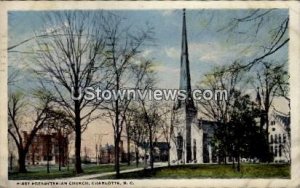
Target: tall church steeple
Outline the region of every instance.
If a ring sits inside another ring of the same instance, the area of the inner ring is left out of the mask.
[[[197,114],[197,110],[195,107],[192,97],[191,82],[189,62],[188,49],[187,31],[186,24],[186,18],[185,9],[183,9],[182,38],[181,54],[180,65],[180,80],[179,89],[186,92],[186,99],[184,100],[177,99],[177,104],[176,102],[175,109],[179,111],[180,117],[179,123],[177,126],[181,128],[177,134],[183,137],[183,148],[178,150],[178,160],[182,160],[186,163],[192,162],[192,133],[191,131],[192,125],[196,123]],[[196,155],[196,152],[193,154]],[[180,143],[182,142],[177,141]]]
[[[194,101],[193,103],[191,86],[190,70],[189,63],[188,44],[187,35],[186,20],[186,16],[185,9],[183,9],[183,14],[182,33],[182,39],[181,54],[180,73],[180,82],[179,89],[182,90],[186,91],[187,97],[188,98],[184,101],[178,101],[178,107],[183,107],[184,104],[186,108],[194,109],[195,111]]]

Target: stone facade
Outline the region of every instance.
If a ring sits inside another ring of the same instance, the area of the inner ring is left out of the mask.
[[[199,125],[196,115],[190,112],[185,110],[185,108],[181,108],[177,110],[177,114],[178,114],[175,118],[174,126],[170,146],[171,146],[170,153],[170,161],[173,163],[188,163],[192,162],[197,163],[203,163],[202,150],[203,131]]]
[[[291,154],[290,150],[291,146],[290,133],[290,119],[289,115],[284,114],[274,110],[272,110],[271,115],[269,126],[269,148],[270,150],[273,154],[273,161],[276,163],[289,163],[291,159]]]

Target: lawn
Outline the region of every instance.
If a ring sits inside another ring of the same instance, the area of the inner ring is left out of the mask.
[[[290,165],[282,164],[241,164],[241,172],[238,172],[233,169],[231,165],[206,164],[201,164],[199,165],[194,165],[163,167],[154,169],[152,173],[149,169],[138,172],[125,173],[121,174],[121,179],[146,179],[165,178],[163,179],[170,178],[176,179],[187,178],[290,178]],[[101,177],[98,179],[113,179],[116,177],[113,175],[109,176]]]
[[[47,169],[46,166],[28,166],[27,168],[28,172],[27,173],[23,173],[13,172],[8,174],[8,179],[11,180],[43,180],[56,179],[60,179],[72,177],[75,177],[73,166],[68,170],[65,166],[61,171],[59,171],[57,166],[51,166],[50,171],[50,173],[47,173]],[[101,165],[91,164],[85,165],[83,164],[82,168],[83,166],[84,173],[77,176],[94,174],[108,172],[113,172],[114,170],[114,165],[112,164]],[[128,166],[125,164],[121,164],[121,170],[123,170],[135,168],[135,165]]]

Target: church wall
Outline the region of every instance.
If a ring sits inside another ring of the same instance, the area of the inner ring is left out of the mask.
[[[270,117],[269,138],[269,148],[270,150],[273,154],[273,160],[275,163],[286,162],[290,162],[290,141],[289,134],[286,129],[285,126],[286,126],[278,117],[277,119],[275,114],[271,114],[273,115]]]
[[[192,158],[194,163],[203,163],[203,130],[199,128],[197,121],[195,123],[195,120],[192,124],[191,136],[192,150]],[[196,148],[196,154],[194,154],[195,150]],[[194,160],[194,157],[196,157],[196,160]]]
[[[172,135],[170,146],[171,144],[170,155],[170,159],[171,163],[174,162],[174,164],[183,163],[186,159],[186,118],[186,114],[184,108],[181,108],[176,111],[176,115],[177,114],[175,118],[173,137]],[[178,153],[177,148],[179,147],[178,142],[178,136],[182,135],[182,152],[181,156],[182,157],[178,156]],[[177,161],[181,158],[182,159],[181,161]]]

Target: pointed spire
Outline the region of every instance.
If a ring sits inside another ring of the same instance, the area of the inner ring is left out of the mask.
[[[188,43],[187,36],[186,17],[186,13],[184,8],[183,10],[183,14],[182,33],[182,42],[181,51],[180,78],[180,84],[179,89],[181,90],[185,90],[187,93],[187,100],[185,101],[188,108],[189,107],[195,109],[195,107],[192,98],[191,82],[190,73],[189,61],[188,52]],[[177,105],[181,106],[182,101],[177,101],[180,103]]]
[[[187,37],[186,20],[186,16],[185,9],[183,9],[183,16],[182,33],[182,37],[181,56],[181,66],[180,85],[180,89],[185,90],[186,90],[188,93],[190,89],[191,91],[190,76],[189,64],[188,53],[188,44]]]
[[[188,60],[188,47],[187,38],[186,23],[186,16],[185,9],[183,9],[183,17],[182,32],[182,54],[186,55],[187,57]]]

